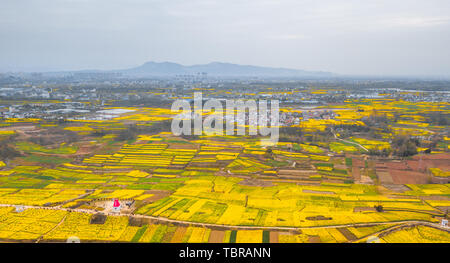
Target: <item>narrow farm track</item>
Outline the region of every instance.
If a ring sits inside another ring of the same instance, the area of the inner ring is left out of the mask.
[[[57,225],[56,225],[51,229],[43,234],[37,239],[35,243],[39,243],[44,237],[46,235],[50,233],[62,224],[65,220],[67,216],[67,214],[66,214]]]
[[[348,227],[366,227],[391,224],[398,224],[395,226],[404,225],[425,225],[449,232],[450,232],[450,228],[446,228],[436,223],[432,223],[427,221],[412,220],[396,221],[384,222],[362,223],[332,225],[320,226],[298,227],[279,227],[257,226],[242,226],[234,225],[236,226],[218,224],[194,222],[181,220],[176,220],[167,218],[127,213],[103,213],[108,216],[127,216],[135,218],[148,219],[160,222],[171,223],[183,225],[187,225],[205,227],[248,230],[276,230],[293,231],[305,229],[324,229]],[[22,206],[25,208],[59,210],[63,211],[93,214],[99,213],[98,211],[83,209],[74,209],[58,207],[30,206]],[[9,204],[0,204],[0,207],[15,207],[15,205]]]
[[[362,241],[366,239],[371,236],[380,237],[382,237],[388,234],[408,228],[419,226],[426,226],[438,229],[450,233],[450,228],[446,227],[448,228],[443,227],[438,224],[421,222],[422,221],[416,221],[418,222],[413,222],[398,224],[378,231],[369,235],[362,237],[358,239],[352,240],[346,243],[357,243]]]
[[[359,146],[361,148],[367,152],[369,152],[369,150],[367,148],[360,144],[355,142],[353,142],[339,138],[337,136],[333,129],[331,130],[333,134],[335,139],[342,141],[346,143],[347,143]]]

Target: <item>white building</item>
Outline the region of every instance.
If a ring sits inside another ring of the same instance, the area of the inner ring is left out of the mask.
[[[441,226],[446,227],[448,227],[448,220],[446,219],[442,219],[441,224]]]

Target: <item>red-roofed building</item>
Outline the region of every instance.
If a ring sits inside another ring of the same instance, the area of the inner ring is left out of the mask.
[[[111,211],[116,212],[120,212],[121,206],[121,205],[118,199],[114,199],[113,208],[113,210]]]

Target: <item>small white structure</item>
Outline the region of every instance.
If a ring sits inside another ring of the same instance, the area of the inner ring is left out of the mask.
[[[369,243],[380,243],[380,239],[376,236],[372,236],[368,237],[368,238],[366,242]]]
[[[448,220],[446,219],[442,219],[441,224],[441,226],[445,227],[449,227],[448,224]]]
[[[69,237],[66,241],[66,243],[81,243],[79,238],[75,236],[73,236]]]
[[[18,205],[15,207],[15,211],[18,213],[23,212],[25,210],[24,206],[20,205]]]

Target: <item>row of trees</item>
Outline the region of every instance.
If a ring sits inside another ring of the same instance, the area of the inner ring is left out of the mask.
[[[132,140],[136,139],[138,135],[143,134],[157,134],[161,132],[167,132],[171,130],[171,120],[166,120],[168,121],[164,121],[156,123],[150,126],[138,126],[134,124],[130,125],[125,129],[121,130],[120,131],[117,135],[116,140],[119,141],[125,141]],[[95,136],[103,136],[109,133],[113,133],[115,132],[102,130],[100,131],[96,131],[92,134]]]
[[[408,135],[398,135],[392,140],[391,145],[391,149],[385,149],[387,148],[379,149],[375,148],[369,149],[368,155],[382,156],[386,157],[392,154],[401,157],[405,157],[412,156],[418,153],[417,148],[419,145],[419,140]]]
[[[301,143],[306,141],[307,142],[327,142],[331,140],[332,140],[333,136],[331,129],[328,128],[324,131],[317,131],[313,133],[304,133],[302,129],[298,127],[281,127],[279,130],[279,141],[282,142],[286,142]]]

